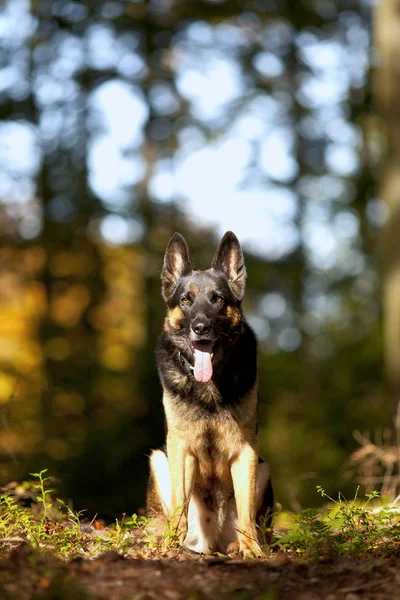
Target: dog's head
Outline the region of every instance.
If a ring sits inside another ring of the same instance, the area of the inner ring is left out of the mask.
[[[168,306],[168,311],[165,326],[182,352],[194,360],[194,376],[198,381],[207,382],[213,377],[213,358],[216,348],[234,344],[243,327],[243,318],[241,310],[241,301],[245,292],[246,273],[243,255],[238,239],[232,232],[227,232],[222,239],[211,264],[211,268],[204,271],[194,269],[188,246],[182,235],[175,233],[167,245],[162,273],[162,294]]]

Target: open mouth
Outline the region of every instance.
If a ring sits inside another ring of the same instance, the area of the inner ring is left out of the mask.
[[[213,355],[213,343],[209,340],[200,340],[192,342],[192,346],[194,354],[194,375],[196,380],[200,382],[207,382],[211,380],[213,372],[213,367],[212,363]]]

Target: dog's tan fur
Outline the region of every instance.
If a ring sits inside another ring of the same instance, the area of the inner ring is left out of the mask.
[[[240,398],[240,402],[226,406],[214,379],[201,385],[196,405],[182,401],[190,384],[191,373],[168,367],[167,376],[175,391],[163,388],[163,402],[167,429],[166,452],[155,450],[150,458],[151,474],[147,503],[149,516],[156,517],[154,522],[157,532],[161,534],[167,520],[180,532],[181,541],[198,551],[226,550],[230,542],[237,541],[242,555],[263,557],[256,529],[256,517],[265,505],[266,491],[269,485],[269,470],[265,463],[259,464],[258,443],[256,429],[257,396],[257,382]],[[178,305],[168,310],[165,325],[166,329],[179,330],[183,325],[184,312]],[[239,307],[227,305],[224,309],[233,329],[241,327],[243,318]],[[190,518],[196,518],[202,529],[194,543],[190,543]],[[217,365],[224,364],[223,347],[217,347],[213,361]],[[197,405],[213,407],[204,419],[197,411]],[[230,513],[237,513],[237,522],[228,523]]]

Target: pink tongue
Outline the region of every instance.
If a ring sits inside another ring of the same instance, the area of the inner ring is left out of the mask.
[[[199,346],[194,348],[195,361],[194,368],[194,375],[197,381],[202,382],[207,382],[211,379],[213,371],[211,355],[212,345],[203,346],[203,349],[200,349]]]

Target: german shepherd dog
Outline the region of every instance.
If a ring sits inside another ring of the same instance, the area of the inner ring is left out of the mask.
[[[259,459],[256,418],[257,398],[256,337],[242,315],[241,302],[245,291],[246,273],[242,251],[236,236],[228,231],[222,238],[209,270],[195,270],[185,239],[176,232],[167,246],[162,273],[162,294],[167,306],[167,314],[156,352],[158,369],[162,385],[167,435],[165,449],[152,451],[150,458],[150,475],[147,494],[147,515],[153,518],[154,532],[161,536],[167,521],[178,532],[179,538],[190,550],[200,553],[240,551],[244,556],[263,557],[255,525],[272,511],[273,497],[268,465]]]

